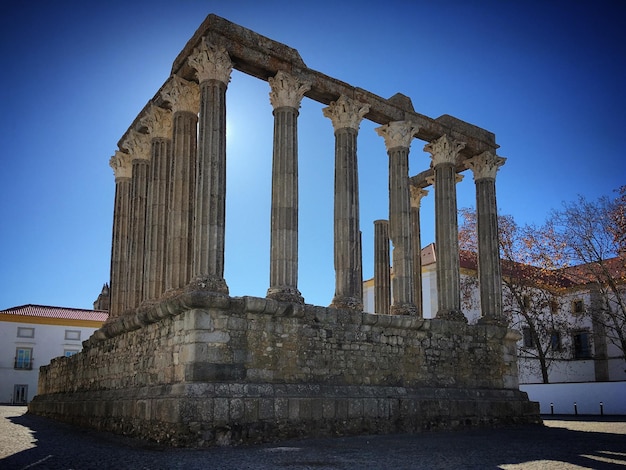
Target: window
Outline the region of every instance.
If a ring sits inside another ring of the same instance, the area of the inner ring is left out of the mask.
[[[79,330],[65,330],[65,340],[72,340],[77,341],[81,339],[81,331]]]
[[[18,327],[17,330],[17,337],[26,338],[34,338],[34,335],[35,329],[30,327]]]
[[[12,404],[24,405],[27,403],[28,395],[28,385],[24,384],[15,384],[14,387],[14,391],[12,399]]]
[[[557,301],[553,300],[551,300],[549,304],[550,310],[552,314],[554,314],[558,313],[559,307],[559,305]]]
[[[561,349],[561,337],[560,332],[556,331],[553,331],[550,336],[550,344],[551,350],[556,351],[560,351]]]
[[[16,353],[14,367],[16,369],[28,370],[32,370],[33,363],[32,354],[32,348],[17,348]]]
[[[522,329],[523,341],[523,346],[526,348],[534,348],[535,346],[530,327],[523,327]]]
[[[591,351],[589,337],[589,332],[578,332],[574,334],[573,338],[574,348],[574,359],[591,359]]]
[[[577,314],[582,314],[584,311],[584,302],[581,300],[576,300],[572,302],[572,313]]]
[[[67,357],[73,356],[74,354],[78,353],[78,350],[73,350],[65,349],[64,352],[64,356]]]

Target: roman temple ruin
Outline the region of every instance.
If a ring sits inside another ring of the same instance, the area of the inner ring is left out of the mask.
[[[57,359],[41,369],[38,393],[28,411],[72,423],[178,445],[198,446],[263,441],[293,437],[416,431],[474,426],[540,422],[537,405],[518,389],[516,354],[517,332],[508,330],[502,320],[501,279],[497,237],[495,176],[505,159],[497,155],[494,134],[448,115],[434,119],[415,112],[410,99],[400,94],[386,99],[308,68],[296,50],[210,14],[174,61],[170,76],[123,134],[110,164],[116,176],[110,286],[110,320],[85,343],[82,353]],[[224,274],[226,177],[226,92],[233,69],[268,82],[274,119],[269,284],[266,297],[231,297]],[[330,307],[305,304],[298,286],[298,111],[304,98],[324,104],[323,115],[331,120],[335,139],[334,244],[335,294]],[[376,314],[363,312],[362,271],[356,143],[362,119],[378,123],[376,131],[384,141],[389,159],[389,217],[374,224],[375,242]],[[456,180],[465,169],[472,170],[476,186],[482,319],[470,326],[461,312]],[[426,320],[421,313],[421,286],[419,204],[427,186],[434,187],[436,225],[438,317]],[[432,159],[431,169],[409,178],[408,155],[412,139],[423,140]]]

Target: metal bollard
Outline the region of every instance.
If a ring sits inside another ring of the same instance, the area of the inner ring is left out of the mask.
[[[551,415],[554,415],[554,405],[552,401],[550,404],[550,407]]]
[[[603,402],[600,402],[600,415],[602,416],[604,415],[603,408]]]
[[[574,403],[574,411],[575,415],[578,415],[577,403],[575,401]]]

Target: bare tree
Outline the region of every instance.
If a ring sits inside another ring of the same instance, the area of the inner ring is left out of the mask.
[[[520,351],[521,358],[530,360],[522,362],[529,368],[538,363],[543,383],[549,383],[549,367],[555,359],[562,358],[564,353],[561,343],[560,333],[571,328],[571,319],[560,305],[562,293],[568,287],[567,280],[558,274],[558,269],[564,267],[564,244],[559,240],[551,227],[519,226],[510,215],[500,215],[498,219],[500,252],[501,256],[503,280],[503,307],[510,326],[523,332],[523,341]],[[462,221],[459,232],[460,245],[463,255],[470,263],[476,252],[476,215],[473,209],[460,209]],[[466,309],[475,299],[476,277],[463,277],[462,286],[462,300]]]
[[[595,201],[589,201],[580,195],[574,203],[564,203],[562,209],[552,213],[549,222],[551,227],[565,243],[567,259],[572,266],[563,273],[580,284],[587,284],[591,290],[600,295],[601,300],[592,314],[594,321],[601,323],[606,332],[608,340],[617,346],[621,352],[621,357],[626,360],[626,185],[618,189],[619,196],[614,199],[602,197]]]
[[[620,195],[612,202],[612,204],[609,213],[610,222],[609,229],[614,239],[619,254],[623,255],[626,254],[626,184],[615,191]]]

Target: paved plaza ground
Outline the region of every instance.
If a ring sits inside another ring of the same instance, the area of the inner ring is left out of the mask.
[[[416,434],[363,436],[328,439],[295,440],[271,444],[203,449],[173,449],[146,442],[70,426],[28,414],[25,407],[0,406],[0,469],[63,469],[67,470],[108,469],[313,469],[317,470],[408,469],[609,469],[626,468],[626,417],[544,417],[545,425]]]

